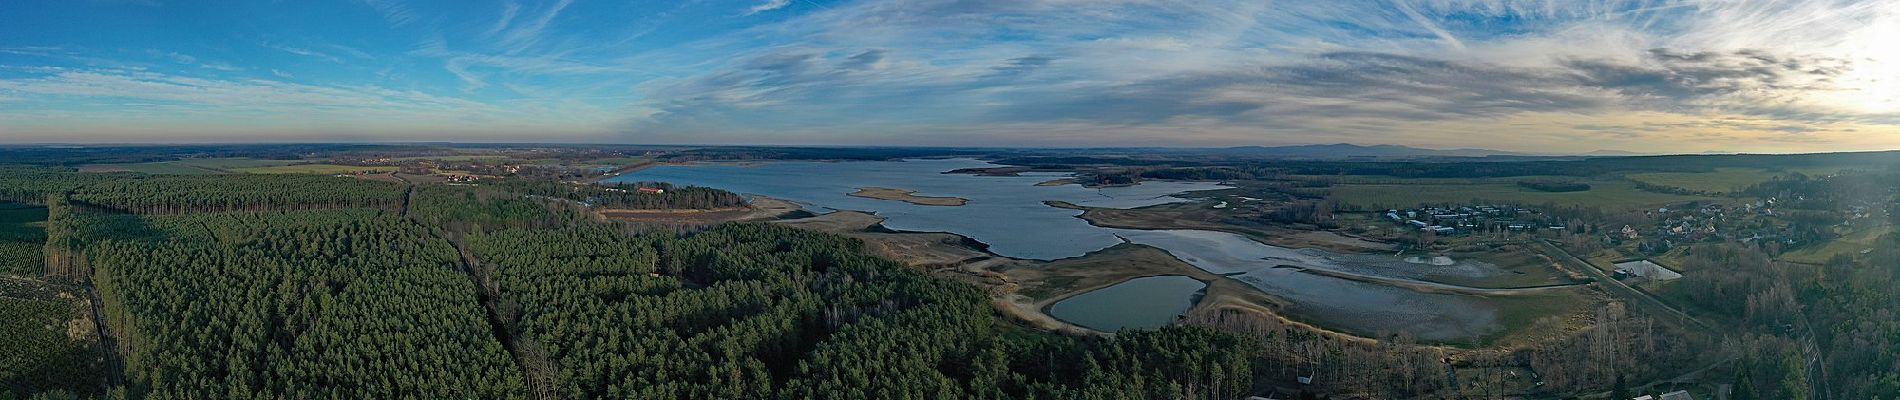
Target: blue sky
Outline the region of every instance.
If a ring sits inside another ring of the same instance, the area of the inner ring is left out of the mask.
[[[1900,148],[1900,48],[1900,6],[1888,1],[1504,1],[790,0],[634,2],[591,0],[419,1],[415,0],[267,1],[7,1],[0,13],[0,142],[477,141],[737,144],[1071,146],[1209,146],[1351,142],[1542,151],[1637,150],[1817,151]]]

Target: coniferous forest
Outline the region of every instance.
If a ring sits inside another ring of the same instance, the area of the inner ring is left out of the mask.
[[[44,236],[19,239],[46,260],[42,275],[83,288],[101,327],[97,354],[52,330],[23,330],[46,350],[0,360],[0,398],[574,398],[1235,398],[1251,388],[1251,360],[1239,337],[1203,328],[1173,328],[1101,338],[1064,336],[1020,328],[996,317],[983,294],[971,286],[936,278],[866,253],[855,239],[765,224],[728,224],[686,233],[646,233],[585,217],[569,202],[500,187],[409,185],[331,176],[156,176],[19,168],[0,178],[0,195],[45,210]],[[7,315],[56,321],[88,310],[12,301],[0,307]],[[677,189],[698,205],[729,205],[737,195]],[[47,370],[72,371],[63,382],[44,375]]]

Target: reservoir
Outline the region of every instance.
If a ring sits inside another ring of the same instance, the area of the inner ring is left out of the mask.
[[[1132,208],[1187,200],[1173,196],[1185,192],[1227,188],[1213,182],[1145,182],[1138,185],[1096,189],[1076,185],[1040,186],[1036,184],[1066,175],[1042,173],[1017,176],[985,176],[943,173],[954,169],[1002,166],[970,158],[896,161],[711,163],[658,166],[610,179],[617,182],[652,181],[719,188],[739,193],[762,195],[797,202],[811,211],[852,210],[870,212],[885,218],[884,227],[901,231],[954,233],[982,242],[996,255],[1025,259],[1049,260],[1079,256],[1125,242],[1157,247],[1203,270],[1231,277],[1289,302],[1284,311],[1292,318],[1365,336],[1404,332],[1423,340],[1467,340],[1501,330],[1498,298],[1426,292],[1305,272],[1312,269],[1409,281],[1424,272],[1485,274],[1488,266],[1464,262],[1441,265],[1410,263],[1392,255],[1344,254],[1320,250],[1276,247],[1233,233],[1198,230],[1137,230],[1097,227],[1078,217],[1081,211],[1048,206],[1044,201],[1061,201],[1093,207]],[[1098,330],[1165,325],[1181,312],[1201,283],[1185,277],[1140,278],[1061,301],[1049,310],[1056,317]],[[914,190],[917,196],[964,198],[969,201],[963,206],[931,206],[847,195],[864,186]]]
[[[658,166],[614,178],[609,181],[661,181],[675,184],[712,187],[743,194],[757,194],[796,202],[815,212],[846,210],[871,212],[886,219],[884,227],[901,231],[954,233],[985,243],[991,252],[1007,257],[1044,260],[1074,257],[1121,243],[1112,232],[1093,226],[1077,217],[1081,211],[1050,207],[1042,201],[1055,200],[1096,207],[1132,208],[1184,200],[1170,195],[1188,191],[1220,189],[1226,186],[1203,182],[1154,182],[1131,186],[1091,189],[1079,185],[1037,186],[1039,182],[1065,177],[1061,174],[1025,174],[1021,176],[984,176],[942,173],[961,168],[995,167],[1000,165],[969,159],[827,162],[714,163]],[[949,207],[917,205],[903,202],[848,196],[861,187],[882,187],[914,190],[918,196],[967,198],[966,205]]]

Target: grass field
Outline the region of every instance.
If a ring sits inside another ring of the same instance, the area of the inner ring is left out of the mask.
[[[1823,264],[1832,258],[1839,255],[1854,256],[1867,249],[1875,247],[1876,243],[1882,236],[1892,233],[1895,228],[1891,225],[1881,225],[1881,226],[1865,228],[1837,239],[1819,245],[1806,247],[1780,255],[1778,259],[1784,261],[1811,264]]]
[[[1576,192],[1544,192],[1521,187],[1514,183],[1480,182],[1467,183],[1369,184],[1345,184],[1333,186],[1331,194],[1345,204],[1370,209],[1408,207],[1432,203],[1470,204],[1474,201],[1481,203],[1512,203],[1534,205],[1549,203],[1565,206],[1600,207],[1609,210],[1624,210],[1645,208],[1681,202],[1720,200],[1712,197],[1666,194],[1643,191],[1635,188],[1633,183],[1622,181],[1591,180],[1583,182],[1592,185],[1592,190]]]
[[[235,171],[256,174],[341,174],[361,172],[392,172],[398,169],[393,166],[356,166],[325,164],[297,164],[287,165],[241,168]]]
[[[93,164],[80,167],[83,172],[136,172],[150,174],[167,174],[190,175],[223,174],[238,173],[237,169],[287,165],[297,161],[291,160],[266,160],[247,158],[206,158],[202,159],[186,159],[173,161],[127,164]]]
[[[1634,173],[1626,176],[1631,179],[1655,185],[1675,187],[1689,190],[1716,193],[1735,193],[1755,184],[1768,181],[1777,176],[1786,174],[1755,168],[1718,168],[1714,171],[1698,173],[1666,172]]]
[[[1498,322],[1503,329],[1480,340],[1484,344],[1495,344],[1511,338],[1516,335],[1524,334],[1541,320],[1548,318],[1561,318],[1585,304],[1586,298],[1569,289],[1536,295],[1496,297],[1492,298],[1499,307]]]

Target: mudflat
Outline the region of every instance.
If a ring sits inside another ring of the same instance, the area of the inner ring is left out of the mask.
[[[956,197],[944,197],[922,196],[915,195],[913,190],[881,187],[861,187],[848,195],[852,196],[885,200],[901,201],[917,205],[934,206],[961,206],[967,203],[967,199]]]

